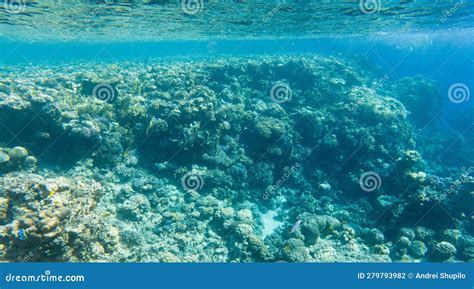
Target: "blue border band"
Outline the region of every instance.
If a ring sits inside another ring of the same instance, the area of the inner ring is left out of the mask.
[[[382,264],[350,263],[330,264],[324,263],[302,264],[277,263],[259,264],[178,264],[126,263],[122,264],[106,263],[1,263],[0,268],[1,277],[0,289],[17,288],[93,288],[103,289],[112,288],[116,289],[123,288],[137,289],[146,288],[175,289],[244,289],[284,289],[329,288],[372,289],[401,289],[419,288],[440,289],[472,289],[474,285],[472,277],[474,269],[473,263],[458,263],[446,264],[424,263],[414,264],[396,263]],[[63,278],[69,277],[69,281],[75,278],[75,282],[58,282],[59,276]],[[418,279],[416,274],[425,274],[417,276],[430,277],[426,279]],[[79,276],[84,276],[83,282]]]

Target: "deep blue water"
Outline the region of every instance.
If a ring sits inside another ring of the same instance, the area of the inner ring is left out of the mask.
[[[0,63],[4,65],[27,64],[55,64],[71,62],[99,62],[132,61],[145,62],[151,60],[162,59],[163,61],[208,58],[224,56],[274,55],[315,53],[328,56],[339,56],[357,61],[363,67],[377,72],[382,78],[386,73],[390,80],[419,75],[437,81],[441,92],[447,96],[448,88],[454,83],[463,83],[470,87],[474,87],[474,44],[472,29],[451,33],[408,33],[397,35],[383,35],[309,38],[305,39],[268,39],[180,41],[104,42],[48,42],[4,41],[0,43]],[[451,102],[444,96],[443,101],[444,118],[448,121],[459,112],[474,106],[474,100],[456,104]]]

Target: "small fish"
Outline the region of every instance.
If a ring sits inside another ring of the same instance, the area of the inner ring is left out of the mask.
[[[300,219],[298,219],[289,231],[291,233],[295,233],[298,229],[300,226],[302,222],[302,220]]]
[[[18,238],[23,241],[26,240],[26,235],[23,229],[20,229],[18,232]]]
[[[51,190],[48,195],[49,198],[53,197],[57,192],[56,190]]]
[[[39,139],[45,139],[43,140],[50,139],[50,134],[47,132],[38,131],[37,133],[36,131],[35,137]]]

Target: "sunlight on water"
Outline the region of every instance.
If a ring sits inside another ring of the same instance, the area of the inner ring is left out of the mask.
[[[331,35],[348,35],[374,33],[399,33],[405,31],[423,31],[440,29],[457,29],[473,26],[469,21],[469,15],[473,13],[473,3],[466,0],[457,2],[447,1],[393,1],[368,0],[358,1],[217,1],[192,0],[172,1],[84,1],[72,0],[68,1],[52,0],[46,1],[4,0],[0,8],[0,35],[9,39],[21,39],[27,41],[56,40],[121,41],[146,40],[183,39],[255,38],[316,37]]]

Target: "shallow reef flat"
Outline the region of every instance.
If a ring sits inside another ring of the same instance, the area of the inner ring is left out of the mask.
[[[163,61],[11,66],[0,71],[0,258],[4,261],[130,262],[135,261],[180,262],[292,262],[403,261],[472,262],[474,258],[474,221],[472,214],[474,182],[471,143],[473,131],[464,131],[470,112],[459,116],[453,127],[463,131],[466,139],[453,144],[426,112],[440,115],[440,95],[435,82],[421,77],[392,79],[364,69],[348,59],[315,55],[224,57],[167,62]],[[449,167],[438,165],[432,160],[447,154]]]

